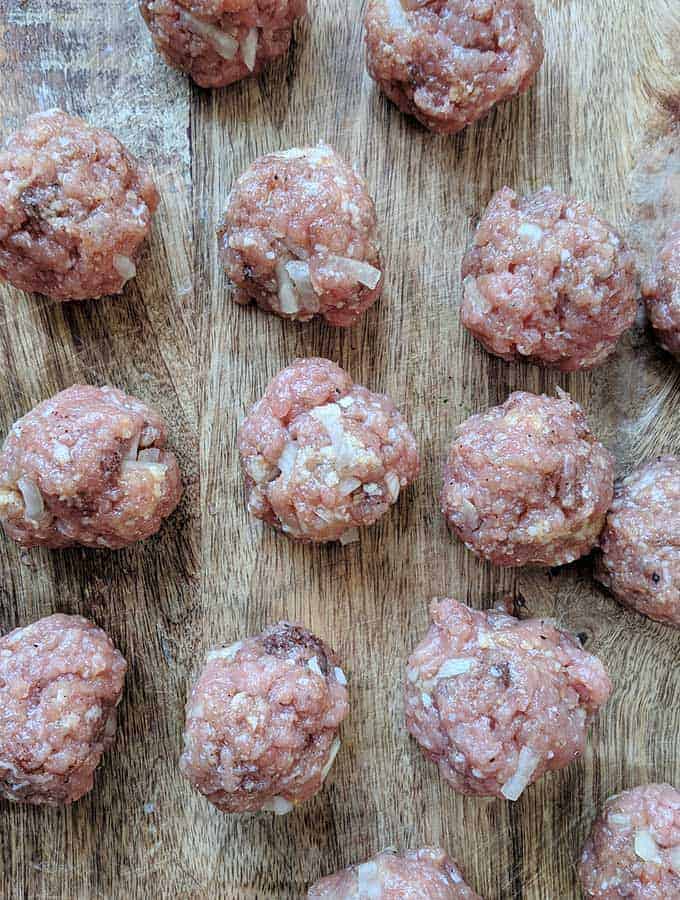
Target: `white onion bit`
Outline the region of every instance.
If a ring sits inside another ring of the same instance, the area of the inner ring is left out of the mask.
[[[379,900],[382,896],[382,886],[380,880],[378,864],[374,861],[369,861],[360,865],[357,869],[358,885],[357,883],[358,895],[362,900]]]
[[[113,264],[120,277],[126,282],[135,277],[136,273],[136,267],[134,261],[129,257],[119,254],[113,255]]]
[[[336,736],[331,746],[328,759],[322,770],[322,782],[325,781],[336,758],[341,745],[340,739]]]
[[[17,486],[22,495],[25,507],[25,518],[34,522],[38,522],[42,517],[45,511],[43,498],[37,485],[29,477],[23,476],[17,480]]]
[[[343,670],[339,667],[335,667],[334,670],[335,677],[339,684],[346,686],[347,684],[347,679]]]
[[[264,803],[262,807],[263,810],[273,812],[277,815],[284,815],[292,811],[294,807],[293,803],[282,797],[278,796],[272,798]]]
[[[443,663],[436,675],[437,680],[467,673],[471,670],[475,663],[475,658],[456,658],[450,659]]]
[[[670,861],[670,866],[673,871],[678,875],[680,875],[680,845],[671,848],[669,855]]]
[[[661,864],[662,860],[659,852],[659,848],[651,832],[647,829],[637,829],[635,834],[634,845],[635,852],[638,857],[649,863]]]
[[[299,311],[299,299],[293,282],[284,263],[279,262],[276,267],[276,271],[278,288],[278,294],[281,311],[288,315],[293,315]]]
[[[508,799],[514,801],[518,799],[529,783],[540,762],[541,757],[530,748],[524,745],[520,750],[517,769],[515,773],[501,788],[501,793]]]
[[[245,38],[241,44],[241,53],[245,64],[249,71],[253,72],[255,65],[259,35],[257,28],[253,27],[249,31]]]
[[[345,257],[330,256],[328,260],[331,266],[340,273],[372,290],[376,288],[381,278],[381,271],[375,267],[363,261]]]
[[[317,656],[314,656],[307,661],[307,665],[310,669],[312,671],[320,677],[324,677],[318,662]]]
[[[320,307],[319,300],[311,281],[309,264],[302,260],[297,259],[288,261],[285,265],[285,269],[293,283],[296,291],[303,303],[306,310],[317,312]]]
[[[182,11],[180,15],[180,21],[184,20],[185,26],[190,30],[212,44],[216,52],[224,59],[229,61],[235,58],[239,48],[239,43],[233,36],[221,30],[215,26],[201,19],[186,11]]]

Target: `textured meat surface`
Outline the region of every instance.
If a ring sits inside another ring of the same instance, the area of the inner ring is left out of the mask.
[[[530,0],[377,0],[369,0],[364,23],[369,73],[383,91],[401,110],[414,116],[424,125],[435,132],[454,133],[483,116],[496,104],[528,89],[543,59],[543,35]]]
[[[351,539],[357,527],[373,524],[396,501],[401,490],[415,479],[420,465],[415,441],[407,425],[388,396],[376,394],[354,383],[346,372],[328,359],[299,359],[272,379],[263,398],[253,407],[239,429],[238,444],[248,495],[249,512],[297,540],[319,542]]]
[[[156,47],[169,64],[185,72],[200,86],[209,88],[226,86],[250,75],[258,74],[267,63],[286,53],[290,43],[294,21],[306,13],[306,0],[140,0],[140,10],[149,28]]]
[[[11,800],[39,804],[70,804],[92,789],[94,772],[104,752],[113,742],[116,726],[116,709],[121,697],[127,664],[104,631],[84,618],[57,614],[15,630],[0,638],[0,794]]]
[[[126,282],[136,274],[136,261],[140,247],[146,237],[159,197],[149,173],[114,136],[58,109],[30,116],[22,129],[11,136],[0,156],[0,276],[22,290],[37,292],[61,301],[89,299],[121,292]]]
[[[79,544],[94,547],[120,548],[153,535],[179,502],[183,490],[175,454],[164,449],[166,438],[165,425],[156,413],[141,402],[114,388],[75,385],[40,404],[13,425],[0,454],[0,520],[7,534],[23,546],[64,547]]]
[[[375,897],[381,900],[481,900],[478,896],[464,881],[459,869],[442,849],[425,847],[417,850],[400,853],[385,850],[363,864],[353,866],[319,881],[309,889],[307,896],[310,900],[362,900]]]
[[[254,301],[263,309],[286,318],[306,321],[318,314],[335,326],[351,326],[381,294],[382,280],[375,208],[364,180],[328,146],[321,144],[313,148],[293,149],[261,157],[239,178],[231,192],[222,227],[219,232],[220,256],[227,275],[236,288],[236,300],[243,303]]]
[[[643,283],[643,290],[648,315],[656,336],[662,347],[680,360],[680,217],[670,230],[662,247],[657,260],[650,273]]]
[[[442,777],[459,793],[516,800],[525,788],[549,771],[566,767],[583,752],[589,724],[611,692],[611,683],[599,659],[583,650],[577,641],[550,621],[535,619],[519,620],[501,611],[479,612],[448,598],[431,604],[431,626],[408,660],[405,696],[407,728],[429,758],[438,765]]]
[[[494,195],[478,226],[473,245],[463,259],[464,294],[460,320],[488,351],[507,360],[521,358],[567,371],[591,368],[603,362],[613,351],[621,334],[633,324],[636,313],[636,271],[633,254],[624,246],[618,234],[595,214],[589,205],[546,188],[523,199],[506,186]]]
[[[674,900],[680,896],[680,792],[668,784],[651,784],[625,791],[607,800],[601,815],[595,822],[583,850],[579,872],[585,896],[607,900]]]
[[[624,604],[654,619],[680,627],[680,460],[673,456],[664,456],[637,469],[615,485],[614,497],[600,541],[601,551],[595,576]]]
[[[561,391],[559,399],[515,391],[503,405],[469,418],[458,427],[445,467],[441,506],[450,529],[475,553],[500,566],[540,565],[553,566],[571,562],[590,551],[597,543],[613,493],[614,468],[612,455],[592,435],[581,407]]]
[[[346,680],[333,651],[304,627],[281,621],[261,634],[211,651],[189,698],[180,769],[194,787],[220,810],[231,813],[270,810],[280,814],[289,812],[295,804],[308,799],[320,790],[340,747],[337,729],[349,710]]]

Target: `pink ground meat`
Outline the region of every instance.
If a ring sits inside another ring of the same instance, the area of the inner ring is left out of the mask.
[[[677,900],[680,896],[680,792],[668,784],[651,784],[625,791],[607,800],[601,815],[595,822],[583,850],[579,872],[585,896],[602,900]]]
[[[257,636],[211,650],[189,698],[180,769],[191,784],[222,812],[233,813],[267,810],[282,815],[320,790],[340,747],[338,728],[348,712],[348,695],[345,676],[332,650],[305,628],[281,621]]]
[[[620,602],[656,620],[680,627],[680,460],[673,456],[664,456],[637,469],[615,485],[614,497],[600,542],[602,552],[598,560],[596,576]]]
[[[680,360],[680,218],[670,230],[654,267],[643,283],[643,293],[645,297],[647,312],[656,336],[662,347]]]
[[[473,245],[463,260],[464,295],[461,310],[461,321],[488,351],[507,360],[518,358],[568,371],[588,369],[603,362],[612,353],[621,334],[633,324],[636,314],[636,272],[633,255],[623,244],[618,234],[595,214],[589,205],[546,188],[523,199],[506,186],[494,195],[477,229]]]
[[[182,488],[176,457],[165,449],[166,427],[158,415],[140,401],[113,388],[75,385],[40,404],[13,425],[0,454],[0,519],[7,535],[25,547],[41,546],[60,548],[78,544],[93,547],[120,548],[153,535],[179,502]]]
[[[11,800],[36,804],[70,804],[92,789],[94,772],[104,752],[112,744],[116,728],[116,709],[121,697],[127,664],[106,633],[83,617],[56,614],[0,637],[0,794]]]
[[[431,604],[432,623],[424,640],[417,646],[408,661],[405,697],[407,727],[427,757],[437,764],[443,778],[459,793],[516,800],[526,787],[548,772],[563,768],[583,753],[589,724],[611,692],[611,683],[599,659],[583,650],[578,642],[550,621],[534,619],[520,621],[502,611],[478,612],[448,598]]]
[[[306,0],[140,0],[140,10],[149,28],[156,47],[169,64],[185,72],[200,86],[209,88],[226,86],[251,75],[258,74],[266,64],[288,52],[294,21],[306,13]]]
[[[253,407],[239,429],[238,444],[251,514],[300,541],[313,542],[356,540],[356,528],[372,524],[396,502],[401,490],[414,480],[419,470],[419,458],[413,435],[390,399],[356,384],[346,372],[328,359],[298,359],[270,382],[263,398]]]
[[[531,0],[379,0],[369,0],[364,21],[368,72],[381,89],[402,111],[414,116],[425,126],[435,132],[454,133],[483,116],[497,103],[527,90],[542,62],[544,53],[542,28],[536,18]]]
[[[608,450],[593,437],[581,407],[560,390],[558,399],[515,391],[503,405],[474,416],[459,425],[445,465],[441,509],[451,530],[473,552],[499,566],[543,565],[556,566],[568,563],[589,552],[597,543],[613,495],[614,461]]]
[[[261,157],[240,177],[231,191],[222,226],[218,234],[221,259],[227,275],[236,288],[235,300],[242,303],[254,301],[263,309],[286,318],[305,322],[318,315],[334,326],[351,326],[383,291],[375,208],[365,181],[328,146],[320,144],[315,148],[293,149]]]
[[[23,290],[37,292],[57,300],[82,300],[120,293],[127,281],[134,277],[140,248],[150,229],[151,218],[158,204],[159,196],[147,168],[139,163],[114,136],[58,109],[30,116],[22,129],[10,137],[0,155],[0,277]]]
[[[355,865],[319,881],[308,890],[308,900],[364,900],[368,898],[379,898],[383,900],[480,900],[479,896],[466,884],[456,864],[441,849],[425,847],[418,850],[399,853],[388,850],[359,865]]]

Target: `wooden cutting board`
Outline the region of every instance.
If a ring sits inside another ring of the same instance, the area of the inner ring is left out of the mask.
[[[491,358],[462,330],[458,319],[460,259],[492,191],[507,183],[522,192],[549,184],[588,200],[622,228],[629,214],[628,176],[654,108],[649,85],[667,90],[678,36],[668,37],[675,0],[539,0],[537,7],[546,31],[547,58],[533,90],[454,138],[432,137],[378,96],[364,69],[360,2],[314,1],[311,21],[298,28],[290,54],[261,77],[215,93],[195,88],[156,57],[133,0],[0,0],[0,131],[6,136],[32,111],[58,106],[109,128],[154,167],[163,200],[139,275],[121,299],[63,305],[0,288],[0,424],[2,433],[35,403],[76,382],[112,383],[158,407],[167,419],[188,488],[181,507],[158,537],[125,552],[24,552],[0,538],[0,626],[3,631],[56,611],[85,614],[109,631],[130,662],[117,742],[102,764],[93,793],[66,811],[0,804],[0,862],[4,898],[42,898],[301,898],[310,881],[390,845],[442,844],[458,859],[475,888],[487,898],[550,900],[579,897],[574,866],[595,810],[610,793],[647,781],[680,782],[680,633],[624,611],[593,584],[588,560],[552,572],[496,570],[476,560],[448,536],[437,509],[442,460],[454,426],[471,413],[502,401],[513,388],[551,392],[560,384],[588,409],[594,430],[616,454],[620,471],[659,452],[680,451],[680,369],[639,330],[626,337],[616,357],[592,374],[565,375]],[[517,804],[460,798],[446,787],[404,732],[401,699],[404,657],[426,629],[428,600],[447,594],[485,608],[509,594],[524,615],[550,615],[576,632],[607,664],[616,688],[580,762],[530,788]],[[224,817],[190,789],[177,772],[185,694],[204,648],[250,633],[283,616],[302,620],[337,648],[350,679],[352,710],[327,790],[289,817]],[[300,547],[251,522],[246,514],[235,446],[236,425],[278,369],[304,354],[332,357],[369,388],[388,391],[413,425],[425,462],[420,480],[382,521],[349,547]],[[214,233],[232,181],[257,155],[326,139],[368,174],[382,226],[387,281],[384,299],[351,331],[292,324],[232,304],[217,257]]]

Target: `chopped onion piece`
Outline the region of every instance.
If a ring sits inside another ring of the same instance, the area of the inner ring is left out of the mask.
[[[634,845],[635,852],[638,857],[649,863],[661,864],[662,860],[659,851],[659,847],[649,829],[637,829],[635,834]]]
[[[238,41],[231,35],[221,30],[215,26],[201,19],[186,11],[182,11],[180,15],[180,20],[184,20],[186,26],[192,31],[212,44],[215,50],[220,56],[226,60],[232,60],[236,57],[239,47]]]
[[[475,658],[454,658],[446,661],[440,668],[436,675],[436,679],[441,679],[468,673],[475,664]]]
[[[313,672],[321,677],[324,677],[321,669],[319,665],[317,656],[313,656],[307,661],[307,665]]]
[[[669,855],[670,859],[670,865],[672,870],[678,875],[680,875],[680,845],[671,848]]]
[[[274,812],[277,815],[284,815],[293,810],[294,804],[282,797],[278,796],[266,801],[262,806],[262,810]]]
[[[277,158],[287,159],[302,158],[306,157],[306,150],[299,148],[291,148],[287,150],[279,151],[270,154]]]
[[[276,267],[276,271],[278,287],[278,295],[282,312],[289,315],[293,315],[298,312],[300,308],[298,300],[299,300],[294,284],[284,264],[279,262]]]
[[[135,277],[136,273],[136,267],[134,261],[129,257],[118,254],[113,255],[113,263],[114,267],[123,280],[126,282]]]
[[[290,477],[294,467],[298,449],[298,446],[296,442],[288,442],[285,446],[278,461],[277,466],[281,472],[281,476],[287,481]]]
[[[155,479],[160,479],[164,478],[167,472],[167,466],[164,464],[151,462],[147,462],[139,460],[124,460],[121,464],[121,474],[132,474],[136,472],[149,472]]]
[[[23,476],[17,480],[17,486],[22,495],[25,507],[25,518],[34,522],[38,522],[45,512],[44,502],[39,489],[35,482],[26,476]]]
[[[216,659],[226,659],[233,660],[243,645],[242,641],[238,641],[226,647],[221,647],[210,651],[207,655],[206,660],[209,661]]]
[[[347,680],[344,671],[339,667],[335,667],[334,670],[335,677],[339,684],[346,686],[347,684]]]
[[[380,879],[378,864],[374,861],[368,861],[358,866],[357,871],[358,882],[357,885],[359,897],[363,900],[379,900],[382,896],[382,887]]]
[[[339,493],[343,496],[349,495],[354,491],[361,486],[362,482],[358,479],[353,477],[349,477],[341,480],[338,487]]]
[[[353,463],[355,459],[356,453],[351,441],[343,426],[341,409],[336,403],[330,403],[315,408],[309,413],[322,424],[330,436],[336,456],[337,470],[341,471]]]
[[[128,449],[125,454],[124,459],[131,460],[136,460],[138,455],[140,438],[140,434],[138,431],[133,437],[130,444]]]
[[[328,261],[334,269],[372,290],[377,286],[381,278],[381,274],[380,270],[369,264],[363,261],[345,257],[334,256],[330,256]]]
[[[254,27],[249,29],[248,33],[241,43],[241,52],[243,60],[246,66],[251,72],[254,70],[256,58],[259,35],[258,29]]]
[[[343,546],[352,543],[359,541],[359,533],[357,527],[352,528],[348,529],[342,534],[340,538],[340,542]]]
[[[401,487],[399,478],[395,473],[389,472],[385,475],[386,485],[392,501],[394,502],[398,499]]]
[[[517,769],[515,773],[501,788],[501,793],[508,799],[514,801],[518,799],[529,783],[540,762],[541,757],[530,748],[524,745],[520,750]]]
[[[341,745],[340,739],[336,736],[331,746],[328,759],[321,772],[322,782],[326,779],[332,767]]]
[[[607,822],[612,823],[616,825],[629,826],[631,825],[631,820],[630,816],[622,814],[616,813],[610,813],[607,817]]]
[[[539,242],[543,236],[543,231],[539,226],[533,223],[522,223],[518,230],[519,235],[533,242]]]
[[[299,296],[303,303],[306,310],[314,311],[318,311],[320,306],[318,297],[313,287],[310,277],[309,263],[299,259],[289,261],[285,264],[285,268]]]
[[[140,462],[147,462],[158,463],[160,460],[161,452],[159,448],[149,448],[138,451],[137,458]]]

